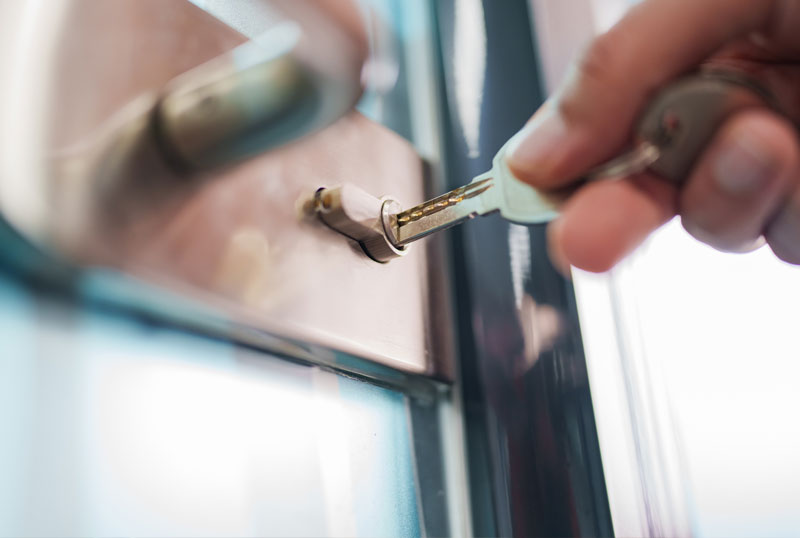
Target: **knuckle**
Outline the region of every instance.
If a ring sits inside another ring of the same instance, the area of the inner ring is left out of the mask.
[[[607,32],[594,38],[590,45],[578,61],[577,68],[580,76],[590,81],[606,82],[615,79],[615,73],[614,68],[618,59],[620,47],[619,39],[615,33],[611,32]]]
[[[573,67],[573,80],[568,89],[561,97],[558,102],[560,111],[563,117],[569,121],[582,118],[592,110],[591,103],[587,103],[586,95],[597,95],[615,88],[624,83],[622,72],[624,71],[622,57],[624,49],[623,37],[619,35],[612,30],[594,38],[589,45],[577,59]]]

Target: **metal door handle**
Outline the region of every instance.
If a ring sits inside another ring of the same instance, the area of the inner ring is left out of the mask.
[[[327,125],[351,109],[360,95],[360,84],[349,74],[324,72],[316,66],[305,63],[293,52],[302,38],[300,27],[292,22],[283,22],[261,37],[251,41],[176,78],[169,83],[155,105],[153,117],[155,132],[169,159],[180,166],[192,170],[204,170],[228,164],[284,144]]]

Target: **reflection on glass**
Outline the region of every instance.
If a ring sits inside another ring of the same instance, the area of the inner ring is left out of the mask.
[[[136,322],[53,305],[0,278],[0,404],[0,536],[73,536],[77,535],[306,536],[341,535],[377,536],[420,535],[406,400],[404,395],[318,369],[292,364],[257,353]]]

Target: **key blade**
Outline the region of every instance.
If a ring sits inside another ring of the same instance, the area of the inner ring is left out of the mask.
[[[401,246],[405,245],[431,234],[456,225],[464,221],[486,213],[484,198],[495,186],[493,178],[487,173],[477,178],[467,185],[453,190],[440,196],[398,214],[393,225],[396,245]]]
[[[392,236],[392,241],[397,247],[401,247],[433,233],[453,226],[472,218],[498,212],[507,220],[521,224],[530,224],[547,222],[556,216],[558,207],[562,204],[565,197],[564,193],[544,194],[514,177],[505,163],[505,147],[494,158],[492,170],[476,177],[471,183],[393,216],[389,227]]]
[[[480,195],[492,187],[491,177],[482,177],[475,180],[467,185],[453,190],[440,196],[404,211],[397,215],[398,224],[402,226],[447,209],[466,200]]]

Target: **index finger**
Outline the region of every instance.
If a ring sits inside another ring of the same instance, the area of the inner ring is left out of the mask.
[[[779,12],[793,2],[782,0],[647,0],[634,8],[612,29],[595,39],[580,61],[576,62],[564,84],[515,137],[507,154],[508,166],[517,177],[538,187],[554,188],[574,180],[590,168],[616,155],[630,139],[633,122],[651,95],[671,79],[697,65],[729,41],[778,24]]]

